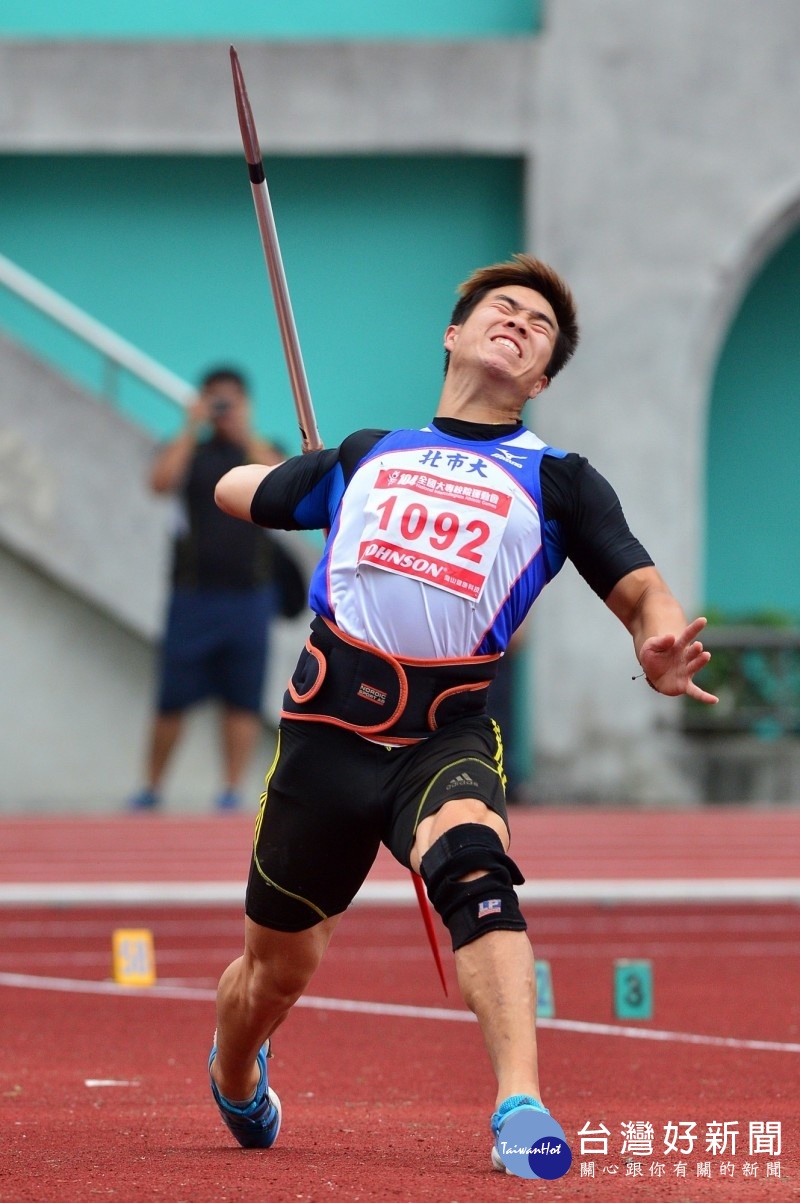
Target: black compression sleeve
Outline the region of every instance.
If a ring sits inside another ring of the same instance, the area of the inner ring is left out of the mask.
[[[337,449],[309,453],[289,459],[269,472],[258,486],[251,502],[250,515],[253,522],[262,526],[278,529],[293,530],[299,527],[294,515],[299,504],[337,463],[339,454]]]
[[[566,554],[593,590],[604,600],[623,576],[639,567],[652,566],[654,562],[645,549],[630,531],[617,494],[609,483],[584,457],[574,454],[563,457],[545,455],[542,460],[540,477],[545,521],[555,520],[560,528]]]
[[[299,505],[337,464],[341,467],[346,485],[348,483],[360,461],[387,432],[382,430],[362,429],[346,437],[339,448],[309,453],[295,457],[278,466],[264,478],[258,487],[251,502],[250,515],[253,522],[266,527],[289,530],[299,528],[294,515]]]
[[[339,453],[339,460],[346,484],[349,482],[356,468],[360,462],[371,450],[375,444],[389,432],[385,430],[369,429],[361,429],[346,437],[340,446]]]

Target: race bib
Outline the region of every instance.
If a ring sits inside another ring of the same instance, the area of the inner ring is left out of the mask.
[[[379,467],[365,504],[365,519],[357,562],[415,579],[474,602],[479,600],[499,549],[513,500],[504,474],[489,460],[472,455],[464,458],[463,472],[446,475],[412,469]]]

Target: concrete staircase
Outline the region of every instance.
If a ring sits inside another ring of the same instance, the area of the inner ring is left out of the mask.
[[[0,335],[0,652],[0,812],[119,810],[140,779],[154,686],[155,656],[165,597],[171,501],[154,497],[145,484],[154,441],[108,405],[74,385],[19,346]],[[178,751],[165,794],[169,809],[207,811],[220,781],[214,708],[198,710]],[[299,647],[293,624],[277,624],[275,668],[264,711],[273,711],[286,674],[288,646]],[[264,745],[254,767],[247,798],[254,809],[275,738],[265,727]]]
[[[152,639],[158,630],[163,594],[163,576],[168,537],[169,503],[150,494],[145,481],[154,441],[106,403],[73,384],[19,346],[0,335],[0,364],[4,384],[0,397],[0,543],[96,609],[102,610],[138,636]]]

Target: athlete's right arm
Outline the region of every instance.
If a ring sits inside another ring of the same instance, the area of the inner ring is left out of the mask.
[[[321,485],[337,465],[339,456],[338,448],[298,456],[271,467],[251,464],[235,467],[222,477],[215,488],[215,501],[223,511],[233,516],[267,527],[279,529],[310,529],[317,525],[324,526],[328,520],[327,513],[320,511],[319,522],[315,521],[316,516],[305,512],[309,498],[320,490]]]
[[[228,514],[234,517],[250,520],[250,507],[254,495],[264,478],[275,469],[261,464],[246,464],[231,469],[219,480],[215,488],[214,498],[218,507]]]
[[[215,494],[216,503],[227,513],[268,528],[289,530],[304,529],[308,530],[329,528],[346,486],[361,460],[387,432],[382,430],[362,429],[348,436],[338,448],[311,452],[292,458],[272,467],[261,465],[244,465],[230,470],[217,484]]]

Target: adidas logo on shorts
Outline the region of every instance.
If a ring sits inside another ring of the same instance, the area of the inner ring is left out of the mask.
[[[477,788],[478,784],[467,772],[459,773],[459,774],[448,782],[446,789],[448,791],[455,788],[466,786]]]

